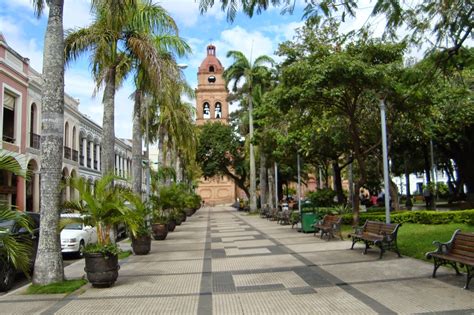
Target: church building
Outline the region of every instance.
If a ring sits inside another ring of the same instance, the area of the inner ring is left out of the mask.
[[[201,64],[198,70],[198,86],[195,92],[196,96],[196,111],[197,115],[196,122],[197,125],[202,125],[206,123],[218,123],[229,124],[229,107],[227,101],[228,93],[225,80],[223,77],[224,68],[219,60],[216,56],[216,47],[210,44],[207,48],[207,55]],[[207,179],[201,178],[197,191],[207,205],[228,204],[233,203],[236,199],[236,186],[232,180],[226,176],[218,176]]]

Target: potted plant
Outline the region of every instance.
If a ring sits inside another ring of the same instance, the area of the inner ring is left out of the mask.
[[[134,220],[136,223],[136,228],[129,226],[128,227],[131,232],[132,250],[135,255],[146,255],[150,252],[151,248],[151,230],[149,222],[151,218],[152,211],[150,206],[142,201],[141,197],[136,194],[130,192],[125,195],[126,200],[129,202],[131,207],[132,207]]]
[[[164,211],[160,209],[156,209],[154,213],[152,228],[152,232],[154,240],[165,240],[167,236],[168,232],[168,226],[167,228],[168,221],[168,217]]]
[[[68,185],[78,191],[80,196],[78,200],[69,201],[64,204],[65,209],[77,211],[84,215],[87,219],[89,225],[95,226],[97,233],[98,242],[95,244],[89,244],[84,248],[85,266],[88,281],[95,287],[109,287],[114,284],[118,276],[119,265],[118,262],[118,255],[121,250],[111,237],[111,232],[114,226],[121,222],[125,223],[130,227],[132,231],[136,231],[137,227],[135,219],[131,209],[125,205],[125,198],[126,190],[118,186],[113,186],[113,182],[116,178],[112,173],[103,177],[97,181],[93,192],[89,183],[83,178],[70,178]]]
[[[168,213],[168,230],[169,232],[173,232],[175,230],[177,223],[177,219],[178,213],[175,209],[171,209]],[[180,223],[181,225],[181,221],[179,221]]]
[[[38,238],[39,215],[37,215],[36,223],[30,212],[29,214],[16,211],[3,202],[0,202],[0,292],[7,291],[13,286],[17,270],[21,270],[29,279],[31,268],[33,267],[36,254],[33,238],[34,238],[37,246]],[[21,154],[9,153],[0,149],[0,171],[5,171],[28,179],[28,175],[25,158]]]

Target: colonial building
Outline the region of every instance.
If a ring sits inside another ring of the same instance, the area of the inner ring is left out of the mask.
[[[202,125],[206,123],[221,123],[228,124],[229,120],[229,107],[227,101],[228,92],[226,86],[227,85],[223,77],[224,68],[219,60],[216,56],[216,47],[210,44],[207,48],[207,56],[202,62],[198,70],[198,86],[196,90],[196,111],[197,115],[196,120],[196,125]],[[217,176],[210,179],[201,179],[198,187],[197,192],[208,205],[233,203],[236,199],[236,186],[232,180],[226,176]]]
[[[24,167],[28,167],[32,174],[28,181],[4,171],[0,172],[0,201],[15,206],[20,210],[39,211],[40,199],[40,185],[41,163],[40,151],[41,131],[41,101],[42,81],[41,74],[30,67],[28,58],[23,57],[10,47],[0,32],[0,139],[0,150],[19,153],[18,162]],[[79,112],[79,101],[65,94],[63,163],[62,172],[64,178],[81,176],[88,180],[92,186],[101,175],[101,161],[100,157],[102,128],[86,116]],[[127,140],[115,139],[116,161],[115,171],[117,175],[126,178],[130,177],[131,163],[131,145]],[[69,200],[78,196],[73,189],[63,189],[62,200]],[[125,180],[122,185],[128,184]]]

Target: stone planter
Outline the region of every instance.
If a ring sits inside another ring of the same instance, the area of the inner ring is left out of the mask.
[[[101,253],[85,253],[85,266],[84,270],[86,271],[88,281],[92,284],[93,287],[102,288],[109,287],[114,284],[117,279],[118,275],[118,271],[120,267],[118,263],[118,255],[105,255]]]
[[[136,238],[132,237],[132,245],[133,253],[136,255],[146,255],[150,252],[151,248],[151,236],[147,235],[148,236],[140,236]]]
[[[152,224],[152,226],[153,238],[156,240],[165,240],[168,233],[168,229],[166,224]]]

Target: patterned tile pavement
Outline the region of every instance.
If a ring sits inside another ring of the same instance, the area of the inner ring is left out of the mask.
[[[144,256],[132,256],[122,261],[119,278],[113,287],[105,289],[96,289],[87,284],[84,289],[69,296],[61,295],[43,295],[25,296],[19,291],[0,297],[0,314],[7,314],[360,314],[431,313],[474,314],[474,290],[467,291],[462,289],[464,279],[453,275],[452,271],[441,268],[437,279],[431,279],[432,264],[409,258],[399,258],[388,252],[381,261],[376,250],[362,256],[361,245],[350,251],[350,241],[332,240],[328,242],[310,234],[302,234],[288,226],[282,226],[258,217],[240,213],[229,207],[202,208],[162,241],[153,241],[151,254]],[[83,261],[67,267],[66,274],[70,279],[83,276]]]

